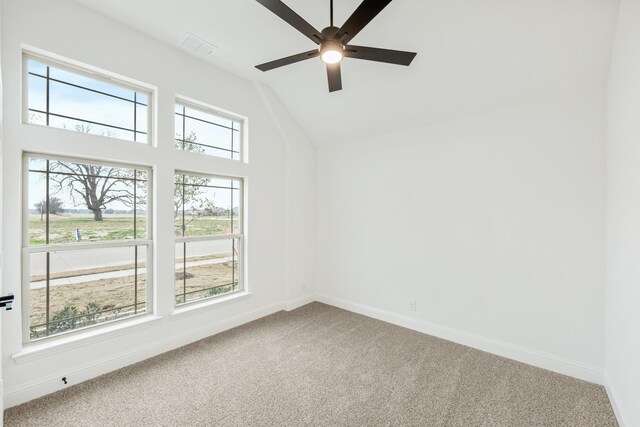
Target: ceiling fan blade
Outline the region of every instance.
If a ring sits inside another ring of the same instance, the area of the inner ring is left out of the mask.
[[[335,64],[327,64],[327,69],[329,92],[337,91],[342,89],[340,62]]]
[[[302,61],[308,59],[314,58],[320,55],[318,48],[313,50],[309,51],[290,56],[261,64],[256,66],[256,68],[262,71],[268,71],[280,67]]]
[[[342,26],[339,31],[335,34],[334,39],[345,45],[359,33],[371,20],[389,4],[393,0],[364,0]]]
[[[279,0],[256,0],[261,4],[306,36],[314,42],[314,43],[319,44],[325,40],[324,36],[319,32],[305,20],[281,1]]]
[[[345,56],[351,58],[374,61],[409,66],[417,53],[411,52],[367,47],[351,45],[347,45],[344,52]]]

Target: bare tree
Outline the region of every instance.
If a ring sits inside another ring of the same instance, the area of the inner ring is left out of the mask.
[[[50,163],[51,181],[58,187],[53,193],[67,191],[70,197],[76,205],[84,205],[93,213],[95,221],[103,221],[103,211],[110,203],[119,202],[128,207],[133,207],[136,202],[134,198],[133,177],[130,171],[122,168],[99,165],[84,164],[65,161],[54,161]],[[84,133],[91,133],[91,125],[76,124],[75,130]],[[138,197],[137,205],[143,204],[147,197]],[[107,130],[103,135],[110,136]]]
[[[174,188],[174,219],[182,215],[183,209],[188,205],[198,204],[202,207],[211,202],[200,198],[203,186],[210,182],[209,178],[190,175],[177,175]],[[176,140],[176,147],[183,150],[198,153],[204,153],[204,148],[196,142],[197,136],[193,131],[183,140]],[[180,230],[178,234],[183,235],[185,230]]]
[[[198,200],[201,193],[200,185],[205,185],[209,182],[208,178],[189,175],[180,175],[176,179],[174,190],[174,218],[181,214],[183,206]],[[192,130],[189,135],[183,140],[176,139],[176,148],[196,153],[204,153],[204,148],[196,143],[197,135]]]
[[[176,138],[176,143],[175,141],[176,148],[181,149],[187,151],[198,153],[204,153],[204,147],[196,142],[197,136],[193,130],[184,138],[186,139],[182,140],[177,133]]]
[[[119,202],[128,207],[134,207],[133,177],[129,170],[115,167],[75,163],[71,162],[55,161],[50,166],[52,173],[51,180],[58,188],[53,192],[67,191],[70,197],[76,205],[84,205],[93,213],[95,221],[103,221],[103,211],[110,203]],[[138,197],[137,205],[144,204],[144,197]]]
[[[95,221],[103,221],[103,212],[109,204],[118,202],[128,207],[140,206],[145,203],[146,197],[138,197],[138,201],[134,200],[133,177],[130,170],[109,166],[85,164],[65,161],[55,161],[50,163],[51,180],[57,187],[54,192],[68,192],[69,196],[76,205],[84,205],[93,213]],[[176,181],[174,196],[174,215],[176,219],[182,211],[184,205],[195,203],[207,204],[206,200],[200,200],[201,186],[209,183],[209,178],[187,175],[181,178],[180,184]],[[202,153],[205,148],[195,143],[197,137],[195,133],[191,132],[184,141],[176,142],[177,148],[182,148],[187,151]],[[90,133],[92,127],[85,125],[76,125],[74,130],[84,133]],[[146,193],[142,187],[141,195]]]

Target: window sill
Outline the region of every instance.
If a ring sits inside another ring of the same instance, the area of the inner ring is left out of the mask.
[[[55,338],[42,342],[38,342],[25,344],[21,352],[12,355],[13,361],[17,364],[21,364],[78,348],[106,340],[151,326],[161,319],[161,316],[150,315],[130,320],[123,320],[110,325],[88,330],[84,332],[72,335]]]
[[[200,302],[196,302],[190,303],[175,309],[171,316],[173,318],[180,315],[194,312],[202,310],[206,308],[238,299],[247,297],[252,295],[254,293],[247,291],[240,292],[234,293],[233,294]]]

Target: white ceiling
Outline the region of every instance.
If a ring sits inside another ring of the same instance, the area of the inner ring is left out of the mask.
[[[606,81],[620,0],[395,0],[353,40],[353,44],[419,52],[412,65],[406,67],[349,59],[342,63],[343,91],[328,93],[324,66],[317,58],[264,73],[253,68],[257,64],[312,49],[314,44],[254,0],[75,0],[173,46],[178,46],[187,31],[219,47],[207,61],[248,78],[264,81],[271,86],[303,129],[316,144],[353,141],[383,133],[392,135],[396,129],[451,119],[498,108],[555,92],[603,85]],[[329,0],[283,0],[294,10],[319,30],[328,25]],[[335,22],[339,26],[359,4],[361,0],[335,0]]]

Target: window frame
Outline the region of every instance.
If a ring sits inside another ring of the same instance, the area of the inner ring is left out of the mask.
[[[21,80],[22,84],[21,93],[22,104],[21,109],[21,123],[25,125],[41,127],[77,133],[78,132],[70,129],[33,123],[29,122],[29,74],[28,61],[32,59],[49,66],[103,83],[113,85],[118,87],[147,95],[147,142],[93,134],[86,135],[107,138],[112,140],[149,146],[155,146],[154,112],[156,92],[154,88],[129,78],[94,67],[73,61],[55,57],[29,49],[25,48],[22,51],[22,59]],[[82,119],[72,119],[82,123]],[[102,124],[108,128],[113,126]]]
[[[245,279],[246,261],[246,250],[245,211],[246,205],[245,194],[246,178],[238,176],[231,176],[216,174],[207,174],[184,170],[176,169],[174,172],[174,192],[175,190],[175,177],[179,175],[187,175],[205,178],[228,180],[235,180],[239,182],[238,198],[239,198],[238,232],[228,234],[195,236],[174,236],[173,249],[174,253],[173,257],[174,263],[174,277],[179,271],[176,267],[176,245],[180,243],[188,244],[190,242],[205,242],[221,240],[238,240],[237,255],[237,261],[239,265],[237,278],[238,284],[237,289],[230,292],[200,298],[190,301],[185,301],[178,304],[175,299],[180,295],[176,293],[174,278],[173,295],[173,306],[174,312],[194,305],[203,304],[236,294],[248,291]],[[220,287],[229,285],[220,285]]]
[[[173,140],[174,150],[181,152],[186,152],[201,155],[208,157],[242,163],[248,163],[248,118],[246,117],[187,97],[176,95],[174,101],[174,118],[176,114],[175,110],[178,105],[194,109],[206,114],[211,114],[220,118],[239,122],[240,126],[239,132],[238,151],[238,159],[203,153],[194,153],[187,150],[176,148],[175,143],[179,141],[175,136],[177,132],[174,125]],[[200,144],[196,143],[196,145],[203,145],[215,150],[228,151],[227,149],[217,147],[204,144]]]
[[[89,330],[94,330],[107,327],[113,324],[155,315],[156,309],[154,302],[155,292],[154,267],[154,240],[152,234],[154,228],[153,219],[154,202],[153,195],[154,174],[151,166],[118,162],[108,162],[82,157],[61,156],[27,151],[23,151],[21,162],[22,169],[21,173],[22,181],[21,255],[22,263],[21,279],[22,317],[22,345],[31,345],[43,342],[49,342],[65,337],[81,334]],[[106,241],[75,243],[62,243],[31,245],[29,243],[29,158],[48,160],[74,162],[147,171],[146,239],[121,239],[110,241]],[[64,252],[88,249],[131,248],[142,245],[146,248],[145,271],[145,311],[119,319],[115,319],[31,340],[30,281],[30,255],[37,253]]]

